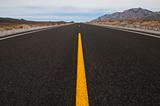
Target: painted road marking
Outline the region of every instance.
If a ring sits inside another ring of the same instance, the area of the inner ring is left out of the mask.
[[[23,35],[29,34],[37,32],[44,31],[52,28],[42,28],[44,29],[40,29],[27,32],[22,32],[22,33],[9,36],[5,37],[5,36],[1,38],[0,39],[1,40],[9,39],[10,38],[17,37]]]
[[[53,26],[46,28],[39,29],[35,30],[31,30],[27,32],[20,32],[20,34],[7,35],[3,37],[4,36],[0,37],[0,41],[3,40],[16,37],[23,35],[34,33],[47,30],[54,28],[63,27],[64,26],[71,25],[73,24],[67,24],[65,25]]]
[[[88,96],[87,85],[85,71],[84,59],[83,52],[82,44],[81,33],[78,33],[78,55],[77,70],[77,78],[76,93],[76,106],[89,106]]]
[[[160,36],[156,35],[143,32],[134,31],[125,29],[120,29],[118,30],[125,31],[133,33],[136,33],[141,35],[152,36],[150,37],[160,38]]]
[[[153,33],[154,34],[150,34],[146,32],[141,32],[134,30],[134,31],[129,29],[119,28],[107,26],[97,25],[95,26],[100,26],[100,27],[112,29],[117,30],[128,32],[135,33],[142,35],[150,36],[151,37],[160,38],[160,36]]]

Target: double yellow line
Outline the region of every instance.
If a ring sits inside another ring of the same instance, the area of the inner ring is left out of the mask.
[[[88,95],[87,89],[87,85],[85,71],[84,58],[83,53],[82,42],[81,33],[78,33],[78,55],[77,70],[77,80],[76,84],[77,82],[76,89],[76,106],[89,106]]]

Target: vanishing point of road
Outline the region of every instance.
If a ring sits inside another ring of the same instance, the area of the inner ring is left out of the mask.
[[[0,38],[0,106],[159,106],[160,104],[160,39],[157,37],[119,30],[86,24],[72,24],[66,26],[51,28],[42,31],[38,31],[31,33],[22,34],[21,36],[13,36],[5,38]]]

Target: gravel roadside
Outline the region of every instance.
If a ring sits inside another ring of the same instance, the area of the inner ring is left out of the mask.
[[[118,26],[109,25],[99,24],[93,24],[91,25],[96,25],[104,27],[108,27],[112,28],[121,29],[127,30],[140,32],[152,34],[160,35],[160,31],[156,31],[144,29],[136,28],[131,28]]]
[[[63,25],[59,25],[49,26],[35,27],[29,28],[18,29],[10,30],[0,30],[0,37],[2,37],[14,34],[26,32],[31,31],[42,29],[46,28],[55,27],[64,26],[64,24]],[[65,25],[69,25],[70,24],[65,24]]]

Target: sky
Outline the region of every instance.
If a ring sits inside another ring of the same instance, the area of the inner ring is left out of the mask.
[[[7,17],[31,20],[36,21],[67,21],[84,22],[89,21],[105,14],[109,14],[114,12],[118,12],[131,8],[137,8],[139,7],[147,9],[154,11],[160,11],[160,0],[0,0],[0,17]]]

